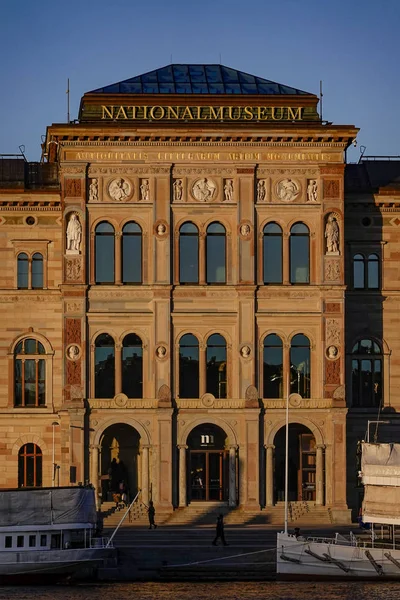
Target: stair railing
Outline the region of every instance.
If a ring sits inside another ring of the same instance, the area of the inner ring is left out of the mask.
[[[125,513],[118,524],[108,541],[106,548],[107,548],[111,545],[112,541],[120,527],[129,513],[134,504],[138,499],[139,495],[141,492],[140,488],[132,502],[130,504]]]

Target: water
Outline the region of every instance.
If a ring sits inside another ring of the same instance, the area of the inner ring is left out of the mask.
[[[93,584],[70,586],[56,586],[14,587],[8,586],[0,588],[0,600],[136,600],[271,600],[400,600],[400,582],[387,583],[359,582],[316,583],[302,582],[280,583],[276,582],[228,583],[139,583]]]

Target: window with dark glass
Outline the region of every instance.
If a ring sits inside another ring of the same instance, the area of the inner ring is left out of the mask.
[[[309,284],[309,273],[310,267],[309,262],[309,229],[304,223],[296,223],[291,227],[290,234],[290,282],[293,284]]]
[[[182,284],[186,283],[191,284],[196,284],[199,280],[199,241],[198,228],[192,223],[185,223],[180,227],[179,234],[179,282]]]
[[[367,267],[367,283],[368,289],[379,289],[379,258],[377,254],[371,254],[368,256]]]
[[[28,443],[20,448],[18,456],[18,487],[42,487],[42,453],[40,448],[36,444]]]
[[[95,279],[96,283],[114,283],[115,275],[115,269],[114,264],[115,260],[114,235],[114,228],[109,222],[102,222],[95,228]]]
[[[264,339],[263,360],[263,384],[264,388],[263,395],[264,398],[283,398],[283,346],[281,338],[275,334],[270,334]]]
[[[29,264],[28,255],[25,253],[19,253],[17,260],[17,285],[18,289],[28,289],[28,283],[29,279],[28,275],[29,269]]]
[[[264,227],[263,234],[263,278],[264,284],[278,284],[282,283],[282,228],[276,223],[269,223]]]
[[[24,547],[24,536],[22,535],[18,535],[17,538],[17,547],[20,548]]]
[[[362,339],[353,346],[352,353],[352,405],[355,407],[367,407],[376,408],[380,406],[382,399],[382,352],[380,346],[374,341],[370,339]]]
[[[5,548],[12,548],[12,536],[5,536]]]
[[[43,288],[43,258],[42,254],[38,253],[34,253],[32,257],[32,289],[39,289]]]
[[[365,257],[361,254],[355,254],[353,258],[353,287],[356,289],[365,289]]]
[[[36,407],[45,406],[46,402],[45,395],[45,386],[46,358],[39,358],[45,354],[44,345],[37,340],[32,338],[28,338],[19,342],[16,347],[14,353],[14,376],[15,380],[14,385],[14,405],[17,407]]]
[[[366,259],[362,254],[358,253],[353,256],[353,285],[354,289],[379,289],[379,256],[374,253],[370,254]]]
[[[122,228],[122,282],[125,284],[140,284],[142,281],[142,231],[139,225],[133,222],[129,222]]]
[[[222,284],[226,283],[226,234],[225,227],[219,223],[212,223],[207,227],[206,244],[206,280],[208,284]]]
[[[115,394],[115,346],[114,339],[108,334],[104,333],[99,335],[96,339],[95,344],[95,398],[113,398]]]
[[[124,337],[122,349],[122,392],[128,396],[128,398],[142,398],[143,394],[143,346],[141,338],[132,332]]]
[[[191,334],[184,334],[180,340],[179,347],[179,396],[182,398],[199,398],[199,343],[197,338]]]
[[[310,343],[308,338],[302,334],[297,334],[291,339],[290,356],[290,393],[298,393],[304,398],[310,398],[310,380],[311,376],[310,369]]]
[[[29,547],[35,547],[36,545],[36,535],[29,535]]]
[[[226,342],[223,336],[219,334],[214,334],[208,337],[206,355],[206,392],[212,394],[217,398],[226,398],[227,392],[227,364],[226,366],[227,357]]]

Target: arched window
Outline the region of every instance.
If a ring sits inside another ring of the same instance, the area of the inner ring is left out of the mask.
[[[199,343],[197,338],[191,334],[184,334],[180,340],[179,347],[179,394],[180,398],[199,398]]]
[[[25,253],[19,253],[17,260],[17,285],[18,289],[28,289],[29,281],[29,275],[28,277],[29,269],[29,264],[28,255]]]
[[[308,338],[302,334],[297,334],[291,339],[290,356],[290,393],[298,393],[304,398],[310,398],[310,380],[311,376],[310,369],[310,343]]]
[[[263,398],[283,398],[283,346],[281,338],[275,334],[270,334],[264,339],[263,360]]]
[[[211,224],[207,227],[206,244],[206,280],[208,284],[222,284],[226,283],[226,232],[225,227],[221,224],[216,222]]]
[[[263,230],[263,280],[264,284],[282,284],[282,228],[276,223],[268,223]]]
[[[356,289],[365,289],[365,257],[361,254],[355,254],[353,258],[353,287]]]
[[[382,400],[382,352],[380,346],[374,341],[370,339],[362,339],[353,346],[352,353],[352,405],[356,407],[379,407]]]
[[[189,222],[181,225],[179,232],[179,282],[182,284],[196,284],[199,280],[199,241],[198,228],[193,223]]]
[[[367,267],[367,281],[368,289],[379,289],[379,259],[378,255],[373,253],[368,256]]]
[[[143,347],[141,338],[133,333],[125,336],[122,349],[122,392],[128,396],[128,398],[142,398],[143,394]]]
[[[113,398],[115,394],[115,346],[114,339],[108,334],[104,333],[99,335],[96,339],[95,344],[95,398]]]
[[[227,379],[226,375],[227,371],[226,365],[227,357],[226,342],[223,336],[219,334],[214,334],[209,337],[207,342],[206,359],[207,368],[206,379],[206,392],[212,394],[217,398],[226,398],[227,392]]]
[[[38,253],[34,253],[32,257],[32,289],[43,289],[43,258],[42,254]]]
[[[28,443],[21,447],[18,456],[18,487],[42,487],[42,453],[40,448],[36,444]]]
[[[114,257],[114,228],[109,222],[103,222],[98,224],[95,230],[95,279],[96,283],[114,283],[115,276]]]
[[[26,338],[18,343],[14,352],[14,375],[15,379],[14,386],[14,403],[15,407],[38,407],[46,405],[45,390],[46,365],[45,350],[43,344],[37,340],[32,338]]]
[[[309,284],[309,262],[309,229],[304,223],[296,223],[291,227],[290,234],[290,283],[295,284]]]
[[[142,231],[140,226],[134,222],[130,222],[125,224],[122,230],[122,282],[125,284],[138,284],[142,283]]]

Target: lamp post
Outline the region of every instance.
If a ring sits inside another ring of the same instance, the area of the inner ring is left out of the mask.
[[[53,471],[52,476],[52,487],[55,487],[56,465],[55,460],[55,426],[59,426],[59,422],[53,420],[52,425],[52,467]]]

